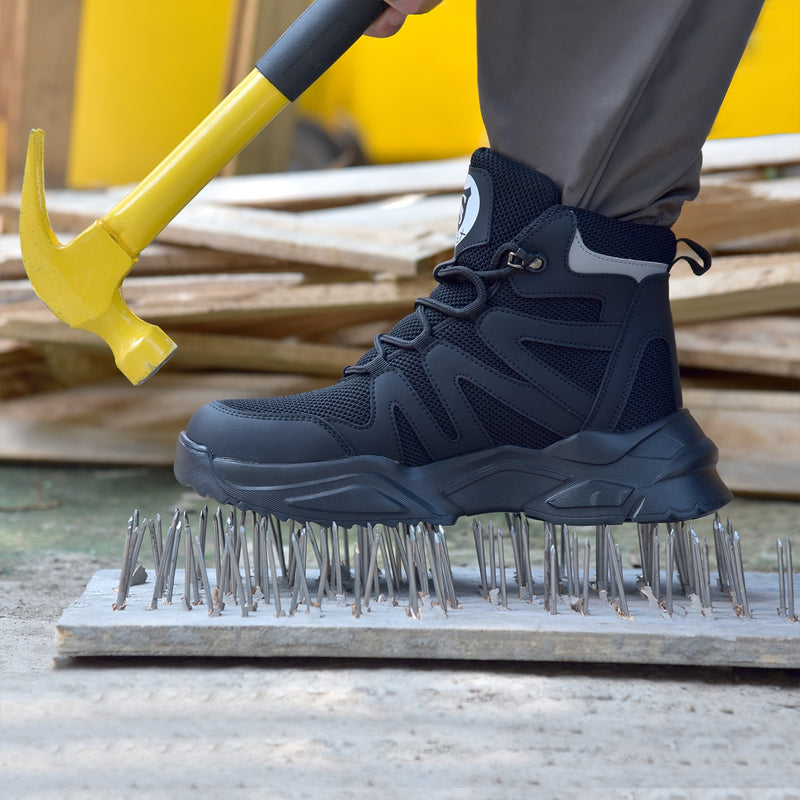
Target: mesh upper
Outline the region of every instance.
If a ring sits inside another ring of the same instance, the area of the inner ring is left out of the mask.
[[[676,388],[674,384],[670,348],[667,342],[662,338],[657,338],[648,343],[642,355],[627,401],[616,428],[621,431],[634,430],[677,411],[676,396]]]
[[[480,425],[491,440],[494,446],[513,445],[538,449],[544,448],[558,440],[560,436],[520,413],[469,380],[461,377],[458,385],[480,421]]]
[[[599,349],[575,348],[542,342],[526,340],[522,344],[532,355],[546,364],[553,370],[575,385],[590,394],[595,394],[599,388],[605,374],[611,350]]]

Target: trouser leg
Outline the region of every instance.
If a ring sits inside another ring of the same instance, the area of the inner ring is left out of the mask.
[[[683,202],[697,196],[702,149],[762,6],[762,0],[477,0],[479,89],[484,120],[492,149],[549,175],[561,189],[563,203],[622,219],[669,226],[678,218]]]

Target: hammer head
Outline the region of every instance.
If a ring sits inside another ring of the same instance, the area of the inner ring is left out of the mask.
[[[138,318],[127,306],[121,294],[122,281],[136,262],[138,254],[130,254],[100,219],[67,244],[63,246],[52,231],[45,203],[43,157],[44,131],[35,130],[30,133],[22,190],[20,214],[20,241],[25,270],[36,293],[58,318],[72,327],[90,331],[101,337],[111,348],[118,368],[135,385],[142,383],[162,366],[174,352],[176,345],[161,329]]]

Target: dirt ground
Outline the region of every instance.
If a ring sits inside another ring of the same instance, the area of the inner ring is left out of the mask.
[[[54,628],[60,615],[97,569],[120,566],[112,554],[37,551],[16,558],[12,569],[0,570],[0,757],[3,798],[176,798],[190,795],[252,798],[393,797],[462,798],[527,796],[537,798],[592,798],[800,800],[800,671],[781,671],[499,663],[296,660],[54,660]]]

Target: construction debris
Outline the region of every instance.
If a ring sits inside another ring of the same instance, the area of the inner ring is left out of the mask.
[[[374,335],[389,328],[435,286],[430,267],[450,254],[467,158],[431,163],[365,167],[304,173],[215,178],[144,253],[123,286],[127,304],[139,315],[166,329],[179,345],[175,357],[144,386],[133,389],[121,378],[103,341],[62,324],[38,301],[25,278],[16,237],[19,195],[0,197],[0,344],[0,458],[17,460],[171,464],[176,437],[195,408],[214,397],[277,395],[329,384],[370,345]],[[720,474],[737,494],[800,497],[800,358],[800,134],[708,142],[700,196],[686,207],[675,233],[701,242],[715,254],[713,270],[699,280],[678,262],[672,270],[671,296],[687,406],[721,450]],[[125,193],[122,188],[90,192],[48,191],[50,218],[64,241],[107,210]]]

